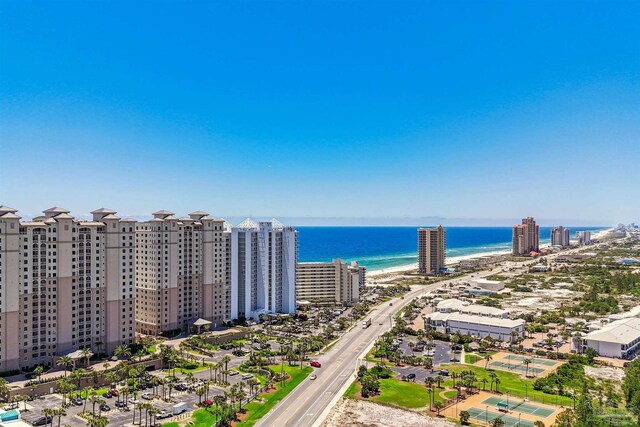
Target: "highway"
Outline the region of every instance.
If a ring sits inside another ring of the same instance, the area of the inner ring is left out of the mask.
[[[371,346],[376,338],[391,328],[391,319],[403,306],[414,298],[449,283],[487,276],[498,272],[504,267],[499,267],[489,271],[482,271],[472,275],[467,275],[425,286],[414,286],[410,292],[406,294],[404,299],[394,298],[390,307],[388,303],[383,303],[375,308],[367,317],[373,319],[370,327],[362,329],[361,322],[339,339],[337,343],[326,353],[314,359],[322,363],[322,367],[314,371],[318,375],[316,380],[307,379],[281,401],[255,425],[259,427],[283,427],[287,426],[306,427],[317,426],[322,422],[345,388],[354,380],[359,358],[364,357],[363,352]],[[522,268],[530,263],[519,263]]]

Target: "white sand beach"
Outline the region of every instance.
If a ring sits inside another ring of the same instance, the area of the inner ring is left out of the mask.
[[[389,274],[409,272],[414,271],[418,269],[418,265],[416,262],[411,264],[376,270],[367,271],[367,277],[376,277]],[[453,257],[447,257],[446,261],[446,265],[453,265],[458,263],[461,261],[486,256],[508,255],[512,251],[505,250],[503,251],[491,251]],[[612,228],[603,230],[593,233],[592,239],[601,239],[614,229]],[[540,245],[541,248],[545,248],[550,246],[550,243]]]

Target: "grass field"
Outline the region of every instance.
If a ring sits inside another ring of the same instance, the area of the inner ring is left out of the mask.
[[[526,393],[530,399],[539,402],[552,404],[556,403],[556,396],[538,391],[534,390],[533,385],[533,380],[524,379],[520,375],[504,371],[495,370],[494,372],[500,381],[499,390],[502,393],[510,392],[513,395],[524,397]],[[485,368],[480,366],[470,365],[453,364],[449,365],[442,365],[452,372],[460,373],[465,370],[473,370],[477,379],[476,384],[482,388],[482,378],[487,378],[487,389],[489,388],[490,382],[490,378]],[[560,405],[568,406],[573,404],[572,398],[564,396],[557,396],[557,403]],[[453,386],[453,380],[450,378],[445,381],[444,385]]]
[[[405,408],[421,408],[429,405],[430,394],[424,384],[403,381],[392,378],[387,379],[380,379],[380,394],[371,398],[363,399],[385,404],[393,405]],[[350,398],[357,398],[362,388],[355,380],[343,395]],[[439,395],[442,390],[435,388],[435,402],[442,402],[445,400]],[[449,398],[454,397],[456,392],[452,390],[444,393]]]
[[[284,370],[289,374],[290,379],[285,386],[272,393],[260,395],[264,403],[252,402],[244,406],[247,415],[241,422],[237,423],[236,427],[251,427],[263,416],[268,412],[281,400],[286,396],[314,370],[310,367],[304,365],[301,370],[298,366],[290,366],[285,363]],[[269,367],[278,373],[281,369],[280,365],[273,365]]]

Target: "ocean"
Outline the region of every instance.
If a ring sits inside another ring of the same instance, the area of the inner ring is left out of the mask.
[[[342,227],[328,226],[299,226],[299,262],[321,262],[330,261],[334,258],[341,258],[347,262],[357,261],[369,270],[375,270],[417,263],[417,227],[358,227],[346,226]],[[451,257],[469,255],[493,251],[510,251],[512,227],[447,227],[447,256]],[[541,244],[550,242],[551,227],[540,227]],[[588,230],[595,232],[608,227],[570,227],[572,239],[577,231]]]

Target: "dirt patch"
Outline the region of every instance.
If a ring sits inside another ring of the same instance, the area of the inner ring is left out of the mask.
[[[585,366],[584,369],[587,376],[593,377],[599,379],[603,379],[617,381],[621,381],[624,379],[625,373],[624,369],[616,367],[597,367]]]
[[[434,418],[411,411],[391,407],[377,404],[372,402],[350,399],[341,399],[332,410],[326,420],[322,423],[321,427],[396,427],[401,426],[424,427],[453,427],[457,425],[443,418]]]

